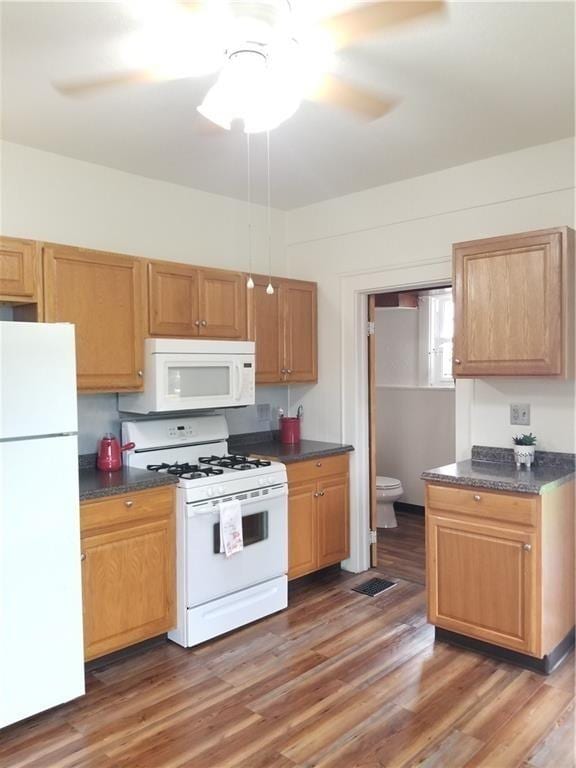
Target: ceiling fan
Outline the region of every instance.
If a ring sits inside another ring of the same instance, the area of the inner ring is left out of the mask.
[[[179,48],[185,54],[177,67],[148,66],[107,74],[89,79],[58,83],[55,88],[66,96],[88,94],[109,87],[137,83],[199,77],[218,72],[218,77],[197,110],[216,125],[229,129],[235,120],[241,120],[247,133],[270,130],[294,114],[303,99],[313,100],[349,110],[368,119],[377,119],[391,110],[397,102],[355,85],[343,78],[330,73],[330,58],[336,52],[395,27],[423,17],[441,13],[446,5],[442,0],[388,0],[383,2],[361,1],[338,13],[312,20],[297,12],[297,0],[206,0],[192,3],[181,0],[163,1],[154,4],[157,15],[162,13],[169,24],[153,29],[156,41],[163,35],[172,51]],[[311,5],[321,5],[309,0],[303,4],[309,12]]]

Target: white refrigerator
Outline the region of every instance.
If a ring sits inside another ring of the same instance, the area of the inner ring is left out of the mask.
[[[75,363],[74,326],[67,324],[0,322],[0,728],[79,696],[85,693],[83,647],[77,441],[77,409]]]

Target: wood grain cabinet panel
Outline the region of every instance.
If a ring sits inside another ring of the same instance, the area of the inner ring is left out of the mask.
[[[333,474],[324,473],[324,466],[318,467],[317,459],[288,465],[288,486],[289,490],[288,509],[289,537],[289,579],[297,578],[327,566],[335,564],[349,557],[349,489],[348,454],[331,458],[335,462],[327,464],[326,470],[332,468]]]
[[[241,273],[222,270],[212,270],[200,269],[198,282],[199,288],[200,335],[205,338],[226,339],[246,339],[247,335],[246,318],[246,295],[245,276]]]
[[[573,630],[575,621],[574,590],[575,581],[574,504],[575,486],[573,480],[539,495],[489,492],[476,488],[455,488],[429,483],[426,487],[426,560],[429,621],[440,628],[542,659],[563,643]]]
[[[459,521],[432,513],[427,516],[429,575],[429,621],[445,628],[526,653],[535,653],[535,633],[533,618],[534,587],[538,558],[536,535],[526,531]]]
[[[248,290],[249,338],[256,342],[256,383],[291,383],[317,381],[317,287],[315,283],[272,277],[274,293],[270,295],[265,292],[269,282],[269,276],[253,275],[255,287]]]
[[[255,342],[256,360],[256,383],[279,383],[284,381],[283,369],[284,341],[284,327],[282,315],[281,281],[271,278],[275,293],[270,295],[265,292],[269,282],[269,277],[253,275],[254,288],[248,290],[248,310],[249,338]]]
[[[35,241],[4,237],[0,237],[0,300],[13,303],[33,303],[39,300],[41,290],[40,275],[40,255],[38,245]]]
[[[573,321],[570,295],[572,290],[574,253],[572,230],[562,228],[455,244],[453,253],[454,261],[455,334],[453,371],[455,376],[473,376],[564,375],[571,362],[568,354],[573,334]]]
[[[172,489],[152,490],[150,499],[145,498],[149,492],[145,491],[134,494],[81,504],[82,566],[85,656],[87,660],[103,655],[168,631],[175,625],[175,533]],[[120,506],[121,516],[115,516]],[[143,512],[141,520],[139,509]]]
[[[338,477],[318,482],[318,564],[319,568],[341,561],[349,557],[349,504],[348,475]]]
[[[296,281],[285,281],[282,287],[285,318],[285,334],[284,332],[286,379],[289,382],[317,381],[317,290],[315,284]]]
[[[318,569],[317,544],[316,483],[307,482],[291,486],[289,492],[289,542],[288,546],[289,558],[289,578],[295,578]]]
[[[173,337],[192,337],[198,335],[199,327],[198,274],[197,269],[186,265],[158,262],[149,262],[148,267],[149,327],[150,335]]]
[[[46,299],[45,318],[48,322],[68,322],[74,324],[76,333],[77,379],[79,390],[108,391],[137,390],[142,387],[144,320],[144,265],[142,260],[133,257],[56,245],[45,245],[44,250],[44,272]]]

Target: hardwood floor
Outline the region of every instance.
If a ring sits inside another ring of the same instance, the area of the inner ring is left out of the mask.
[[[195,649],[186,650],[168,642],[87,674],[87,696],[0,732],[0,768],[177,768],[290,768],[308,766],[340,768],[391,766],[522,768],[568,768],[572,766],[574,687],[573,658],[548,678],[433,641],[433,629],[426,624],[424,588],[418,583],[402,580],[391,590],[371,599],[350,590],[376,572],[365,574],[334,574],[315,583],[293,588],[288,610]]]
[[[425,584],[425,556],[424,517],[416,514],[397,512],[396,515],[398,523],[398,528],[378,528],[377,555],[378,568],[391,578],[395,577],[422,584]]]

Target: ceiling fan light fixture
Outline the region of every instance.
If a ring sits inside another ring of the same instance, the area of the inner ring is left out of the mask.
[[[228,130],[234,120],[242,120],[245,133],[255,133],[271,130],[290,117],[298,108],[302,97],[296,83],[292,83],[286,72],[270,67],[266,54],[256,49],[238,50],[231,54],[217,81],[208,92],[198,110],[206,118]]]

